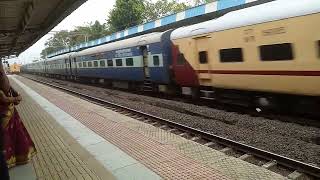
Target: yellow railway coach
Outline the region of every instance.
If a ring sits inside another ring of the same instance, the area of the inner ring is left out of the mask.
[[[16,63],[15,63],[9,66],[9,72],[13,74],[17,74],[21,72],[20,71],[21,65]]]
[[[268,3],[232,12],[213,20],[190,26],[180,28],[172,32],[171,38],[175,46],[176,59],[174,59],[174,64],[176,80],[186,89],[190,88],[189,92],[195,89],[194,87],[201,86],[200,90],[204,98],[213,98],[219,89],[230,90],[243,90],[253,92],[258,102],[263,105],[270,105],[270,100],[281,95],[285,95],[320,96],[320,0],[279,0]],[[189,81],[186,81],[186,76],[189,76]],[[264,93],[271,93],[267,95]]]

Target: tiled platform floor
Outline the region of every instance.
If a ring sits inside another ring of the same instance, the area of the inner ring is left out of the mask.
[[[165,179],[284,179],[284,177],[257,166],[252,165],[235,158],[227,156],[220,152],[198,144],[175,135],[125,116],[85,101],[54,89],[44,86],[23,78],[19,77],[17,79],[26,84],[38,93],[63,110],[68,113],[83,124],[99,135],[115,145],[135,159],[158,174]]]
[[[20,166],[10,169],[10,175],[12,180],[57,179],[65,180],[74,179],[94,180],[113,179],[112,174],[105,169],[92,155],[81,147],[58,123],[35,102],[18,86],[13,82],[10,83],[22,94],[23,100],[19,106],[17,106],[18,111],[22,119],[36,146],[37,152],[32,161],[29,165]]]

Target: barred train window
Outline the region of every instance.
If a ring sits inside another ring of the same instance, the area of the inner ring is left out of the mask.
[[[177,64],[179,65],[183,65],[187,62],[185,62],[185,58],[183,53],[181,53],[178,55]]]
[[[260,49],[260,57],[262,61],[277,61],[292,60],[294,59],[293,55],[292,44],[290,43],[282,43],[284,44],[280,44],[264,45],[259,47]]]
[[[159,56],[153,56],[153,62],[154,66],[159,66],[160,65]]]
[[[83,62],[83,67],[87,67],[87,62]]]
[[[242,48],[231,48],[229,49],[221,49],[220,52],[220,61],[224,63],[233,62],[243,62],[243,55]]]
[[[105,67],[105,61],[104,60],[100,60],[100,65],[101,67]]]
[[[113,65],[113,60],[108,60],[107,63],[109,67],[112,67]]]
[[[82,63],[78,63],[79,68],[83,67],[82,66]]]
[[[133,66],[133,58],[127,58],[126,61],[126,66]]]
[[[205,64],[208,63],[208,56],[207,51],[203,51],[199,52],[199,61],[201,64]]]
[[[98,67],[98,61],[94,61],[94,67]]]
[[[116,59],[116,66],[122,66],[122,59]]]
[[[92,62],[88,62],[88,67],[92,67]]]

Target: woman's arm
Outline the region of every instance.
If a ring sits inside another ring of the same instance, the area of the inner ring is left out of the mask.
[[[13,104],[17,105],[20,104],[20,103],[22,99],[21,95],[12,87],[10,87],[11,92],[13,97],[16,97],[16,102]]]
[[[20,95],[11,85],[10,89],[12,93],[12,96],[15,97],[19,96]]]
[[[8,97],[3,93],[4,92],[0,90],[0,103],[3,104],[18,103],[21,101],[21,96],[13,97]]]

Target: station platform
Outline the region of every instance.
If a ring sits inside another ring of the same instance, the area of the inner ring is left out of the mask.
[[[96,179],[107,180],[111,179],[138,180],[177,179],[215,179],[219,180],[234,179],[286,179],[284,177],[259,166],[254,165],[192,141],[169,132],[118,113],[50,87],[40,84],[19,76],[14,75],[9,77],[12,86],[22,94],[23,100],[17,108],[24,123],[36,145],[37,153],[31,163],[10,169],[11,180],[56,179]]]

